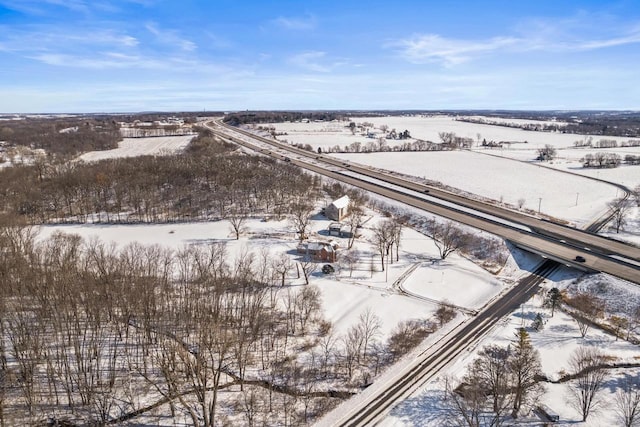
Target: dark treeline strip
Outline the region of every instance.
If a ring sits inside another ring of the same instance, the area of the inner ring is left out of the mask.
[[[628,137],[636,137],[640,135],[640,118],[638,115],[620,116],[613,115],[569,117],[560,117],[545,115],[535,115],[516,117],[523,119],[541,120],[558,119],[567,123],[521,123],[499,122],[494,121],[490,118],[478,118],[462,117],[457,120],[477,124],[489,124],[495,126],[499,126],[534,131],[554,132],[563,133],[585,135],[619,136]]]
[[[242,124],[259,123],[283,122],[290,121],[298,121],[303,119],[329,121],[343,118],[347,116],[345,113],[324,111],[305,112],[267,111],[261,112],[258,111],[254,112],[242,112],[230,114],[225,117],[225,122],[233,126]]]

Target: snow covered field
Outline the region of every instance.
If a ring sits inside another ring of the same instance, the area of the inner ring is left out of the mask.
[[[585,225],[607,210],[607,203],[621,194],[615,187],[563,173],[557,173],[542,166],[622,184],[632,188],[640,183],[640,166],[623,166],[613,169],[583,169],[579,161],[587,152],[596,152],[596,149],[574,148],[574,142],[586,139],[584,135],[529,131],[492,125],[485,125],[456,121],[452,116],[412,116],[390,117],[355,117],[350,120],[359,123],[368,122],[374,124],[376,133],[383,124],[398,131],[409,130],[412,137],[439,142],[438,132],[453,132],[460,136],[472,138],[477,144],[484,139],[488,141],[516,141],[521,142],[494,149],[474,147],[478,152],[461,151],[441,152],[418,152],[402,153],[390,152],[359,154],[334,154],[339,158],[433,180],[487,198],[517,206],[520,199],[524,199],[524,208],[567,220],[577,225]],[[347,122],[283,123],[270,124],[278,131],[288,133],[277,137],[281,140],[311,145],[314,149],[348,145],[357,141],[363,145],[376,141],[359,134],[352,135]],[[552,162],[534,162],[538,148],[551,144],[558,149],[558,159]],[[606,150],[622,155],[640,153],[640,147]],[[389,146],[400,144],[399,140],[386,140]],[[625,142],[628,138],[607,138]],[[525,161],[516,162],[510,158]]]
[[[606,210],[607,203],[616,197],[616,188],[610,185],[559,172],[529,164],[484,155],[468,151],[443,151],[441,152],[414,152],[410,153],[394,152],[359,154],[336,154],[335,156],[345,160],[441,182],[448,185],[477,195],[517,206],[519,199],[524,199],[524,208],[537,211],[539,206],[543,213],[582,225],[586,224]]]
[[[584,140],[587,136],[576,134],[567,134],[548,132],[528,131],[516,128],[483,124],[478,124],[459,121],[452,116],[395,116],[373,117],[353,117],[349,120],[358,123],[369,122],[379,129],[383,125],[388,126],[389,130],[394,129],[398,132],[408,130],[413,138],[436,142],[440,142],[439,132],[454,132],[457,136],[471,138],[479,145],[483,139],[496,142],[503,141],[519,142],[523,144],[513,144],[512,147],[523,148],[534,150],[548,144],[552,145],[558,148],[574,146],[574,142]],[[337,144],[341,146],[347,145],[357,140],[365,143],[370,139],[363,137],[358,134],[352,136],[348,126],[349,122],[319,122],[301,123],[274,123],[268,125],[275,127],[277,132],[287,132],[288,135],[279,136],[280,141],[286,139],[291,142],[311,144],[315,150],[318,147],[331,147]],[[628,141],[627,137],[605,137],[619,141]],[[388,140],[388,144],[392,146],[399,141]],[[595,136],[594,140],[601,139]]]
[[[174,154],[185,148],[189,143],[194,135],[188,135],[186,136],[164,137],[134,138],[125,138],[120,142],[117,149],[101,151],[97,151],[85,153],[78,158],[88,162],[112,158],[129,157],[133,157],[145,155],[159,155]]]
[[[623,160],[626,154],[636,155],[640,155],[640,147],[619,147],[608,149],[578,148],[573,148],[559,149],[557,152],[557,158],[550,162],[539,162],[534,160],[537,155],[536,150],[515,148],[508,148],[478,149],[477,152],[485,154],[519,160],[560,170],[564,170],[576,174],[604,180],[621,184],[626,186],[632,188],[640,184],[640,166],[636,165],[627,165],[623,164],[616,168],[583,168],[581,160],[586,154],[609,153],[614,153],[619,155]]]
[[[446,419],[448,411],[443,392],[445,385],[445,376],[459,380],[482,347],[492,343],[505,347],[515,340],[514,332],[521,327],[528,328],[532,344],[540,353],[543,373],[552,381],[561,377],[563,372],[570,372],[568,361],[574,351],[581,346],[594,347],[603,351],[607,356],[611,356],[611,363],[620,363],[624,362],[637,363],[640,353],[637,346],[614,337],[596,328],[590,328],[585,339],[581,337],[576,321],[564,312],[557,310],[552,318],[550,310],[542,307],[542,297],[536,296],[498,325],[464,357],[458,360],[442,373],[437,380],[427,385],[396,407],[381,425],[386,427],[431,426],[441,426]],[[606,384],[601,396],[605,404],[584,423],[578,411],[569,404],[569,383],[544,383],[545,391],[540,401],[560,415],[560,422],[553,424],[559,426],[578,425],[588,427],[613,426],[619,425],[614,410],[614,396],[620,379],[625,375],[639,375],[640,368],[607,370]],[[568,286],[575,278],[574,273],[564,270],[555,275],[546,285],[547,289],[556,286],[562,289]],[[543,331],[537,332],[529,327],[537,313],[541,313],[546,321]],[[540,420],[532,414],[523,418],[520,425],[539,425]],[[612,298],[628,297],[629,294],[612,294]],[[626,286],[613,279],[612,286]],[[637,294],[637,289],[631,288],[625,291]]]

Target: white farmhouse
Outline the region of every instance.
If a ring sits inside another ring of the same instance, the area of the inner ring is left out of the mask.
[[[325,215],[330,219],[336,221],[340,221],[348,215],[349,197],[346,195],[332,202],[325,210]]]

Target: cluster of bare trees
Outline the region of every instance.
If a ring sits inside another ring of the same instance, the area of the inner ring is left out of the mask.
[[[122,140],[117,123],[110,117],[91,116],[93,117],[65,118],[29,118],[22,120],[15,120],[3,121],[0,130],[0,141],[4,141],[10,145],[44,149],[48,153],[54,154],[71,155],[83,152],[116,148],[117,142]]]
[[[456,137],[454,133],[452,137],[446,137],[446,142],[435,142],[419,139],[395,144],[392,146],[388,145],[386,138],[382,137],[364,143],[356,141],[342,147],[338,145],[327,148],[326,151],[332,153],[358,153],[381,152],[396,152],[419,151],[445,151],[471,147],[473,140],[469,138]]]
[[[621,156],[615,153],[605,153],[599,152],[594,155],[589,153],[584,156],[581,160],[581,162],[584,168],[616,168],[621,164],[622,160]]]
[[[631,137],[637,137],[640,133],[640,120],[635,112],[620,115],[614,114],[603,114],[599,112],[581,112],[575,115],[563,114],[556,114],[521,112],[510,112],[506,114],[501,114],[495,117],[504,118],[513,118],[537,121],[532,123],[522,122],[512,122],[494,120],[490,117],[459,117],[455,120],[473,123],[507,127],[533,131],[559,132],[586,135],[601,135]],[[475,112],[467,112],[473,115]]]
[[[309,189],[318,188],[319,180],[303,173],[297,167],[254,156],[241,156],[229,152],[229,148],[210,140],[197,140],[188,155],[105,160],[97,163],[55,162],[45,158],[33,165],[1,169],[0,174],[0,210],[25,217],[35,223],[66,221],[147,222],[189,220],[257,213],[281,216],[287,211],[290,199],[309,193]]]
[[[536,160],[546,161],[550,161],[556,158],[557,154],[557,151],[555,147],[547,143],[544,147],[537,149],[538,156],[537,156]]]
[[[186,127],[175,125],[156,125],[158,126],[138,127],[133,126],[129,127],[120,127],[120,133],[123,137],[130,138],[159,137],[193,135],[195,134],[194,130],[190,127]]]
[[[373,227],[373,243],[381,260],[381,270],[385,272],[385,264],[394,263],[394,256],[393,251],[395,247],[395,260],[399,261],[399,249],[401,242],[402,228],[405,222],[404,218],[393,218],[382,221]]]
[[[0,425],[26,424],[49,418],[83,423],[116,424],[163,404],[173,417],[186,417],[191,425],[214,426],[235,407],[249,426],[258,421],[268,424],[297,425],[308,422],[333,405],[337,397],[348,397],[352,388],[366,383],[414,342],[418,328],[399,329],[387,343],[380,340],[380,320],[370,308],[361,314],[356,324],[343,334],[336,334],[322,315],[319,289],[313,286],[288,286],[293,265],[266,253],[240,253],[232,265],[223,243],[189,247],[175,251],[155,246],[129,245],[120,249],[97,240],[85,241],[78,236],[58,234],[38,244],[31,229],[7,226],[0,228],[0,380]],[[436,322],[425,322],[420,328],[422,338],[437,328]]]
[[[538,379],[541,372],[539,353],[531,344],[529,336],[525,329],[521,328],[516,333],[515,339],[510,346],[489,345],[480,350],[478,357],[472,364],[458,387],[451,389],[452,381],[448,381],[447,401],[449,408],[448,423],[471,427],[504,425],[511,418],[517,418],[522,411],[533,406],[543,391]]]
[[[104,424],[141,409],[147,402],[141,399],[168,401],[173,414],[186,412],[193,425],[214,426],[218,411],[219,391],[233,384],[244,390],[248,367],[260,367],[263,376],[251,380],[269,381],[259,385],[260,393],[304,395],[302,384],[316,380],[306,376],[307,367],[298,366],[299,376],[292,382],[279,373],[290,369],[291,357],[303,336],[320,336],[321,315],[318,290],[311,287],[283,292],[270,268],[271,262],[267,256],[242,255],[234,265],[228,265],[224,246],[190,247],[174,252],[155,246],[130,245],[120,250],[96,240],[86,242],[74,235],[57,235],[37,246],[28,230],[8,227],[1,230],[0,249],[4,256],[0,262],[1,315],[0,320],[2,369],[4,422],[10,424],[51,417],[65,417]],[[318,394],[307,409],[308,417],[321,408],[327,395]],[[272,400],[270,409],[275,415],[284,408]],[[299,412],[291,420],[301,421]]]

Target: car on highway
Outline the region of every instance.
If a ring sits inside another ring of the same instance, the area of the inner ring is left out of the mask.
[[[582,256],[578,255],[579,256],[576,256],[574,260],[577,262],[579,262],[583,263],[587,260]]]

